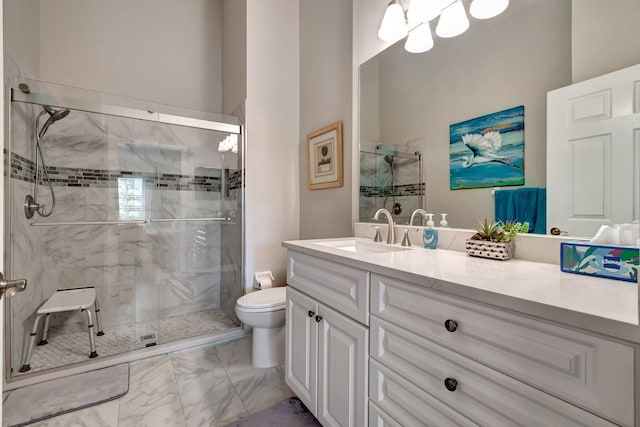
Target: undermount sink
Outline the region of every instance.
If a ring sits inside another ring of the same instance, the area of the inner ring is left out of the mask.
[[[355,240],[337,240],[333,241],[316,242],[315,244],[355,253],[368,254],[374,254],[396,252],[410,250],[406,247],[393,246],[382,243],[372,243]]]

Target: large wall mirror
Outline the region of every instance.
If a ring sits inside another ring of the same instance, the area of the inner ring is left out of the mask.
[[[439,218],[441,213],[447,213],[450,226],[461,228],[475,228],[482,218],[495,219],[493,187],[451,190],[450,177],[450,125],[524,105],[524,162],[519,167],[524,170],[525,187],[547,188],[546,152],[547,148],[547,92],[572,84],[572,0],[535,1],[511,1],[506,13],[486,21],[472,20],[470,29],[461,36],[451,39],[435,38],[435,48],[423,54],[405,52],[403,39],[360,66],[360,221],[370,222],[375,209],[383,207],[396,212],[397,223],[402,224],[419,204]],[[411,156],[419,152],[424,182],[417,177],[407,180],[418,167],[401,156]],[[420,189],[420,181],[425,183],[424,197],[409,198],[408,189]],[[400,157],[389,155],[394,149]],[[515,190],[522,187],[501,187]],[[547,224],[547,232],[554,224]]]

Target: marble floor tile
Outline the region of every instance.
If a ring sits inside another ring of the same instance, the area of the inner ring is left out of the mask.
[[[147,426],[151,427],[162,426],[171,426],[180,427],[186,425],[181,403],[170,356],[164,355],[131,363],[130,387],[128,394],[120,399],[119,427]]]
[[[249,338],[215,346],[218,356],[244,405],[250,413],[255,413],[293,395],[293,393],[284,381],[284,371],[283,367],[260,369],[254,368],[251,363],[251,342]]]
[[[278,368],[258,369],[253,369],[253,376],[234,382],[234,386],[244,405],[249,413],[253,413],[258,412],[294,395],[290,388],[286,384],[284,380],[284,367],[276,367]]]
[[[171,356],[179,392],[184,411],[187,426],[192,427],[219,425],[223,425],[249,414],[242,403],[216,354],[215,347],[205,347],[173,354]]]
[[[118,427],[119,400],[115,400],[106,403],[55,417],[29,425],[31,427]]]
[[[284,368],[254,369],[251,364],[251,343],[250,338],[214,346],[202,347],[150,358],[130,363],[129,393],[117,400],[43,421],[34,425],[40,427],[86,427],[131,427],[135,426],[200,427],[223,426],[273,405],[293,394],[284,382]]]

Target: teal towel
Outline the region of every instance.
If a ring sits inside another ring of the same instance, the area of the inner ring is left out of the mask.
[[[546,234],[546,189],[542,188],[523,188],[514,190],[499,190],[495,192],[495,215],[496,221],[515,221],[523,223],[528,221],[530,228],[530,232],[540,234]]]

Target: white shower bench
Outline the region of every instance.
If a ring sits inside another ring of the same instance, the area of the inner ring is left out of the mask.
[[[37,345],[43,345],[47,344],[48,333],[50,318],[50,314],[73,311],[86,311],[88,318],[88,324],[90,344],[90,353],[89,358],[93,358],[98,357],[96,350],[93,321],[91,311],[91,306],[94,306],[98,331],[97,335],[100,336],[104,335],[101,325],[100,316],[100,311],[96,295],[95,287],[58,290],[36,311],[37,316],[34,323],[30,336],[30,340],[19,372],[26,372],[31,369],[30,363],[38,331],[40,319],[45,315],[44,327],[41,342]]]

